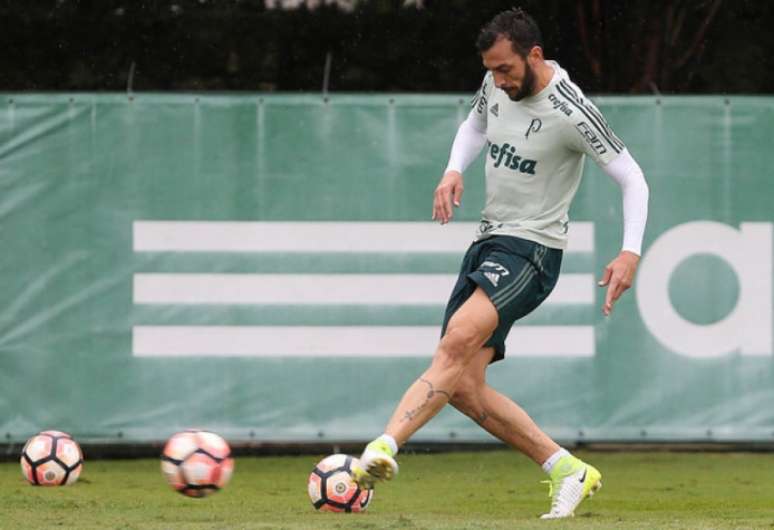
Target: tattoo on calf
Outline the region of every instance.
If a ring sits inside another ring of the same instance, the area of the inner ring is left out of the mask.
[[[483,422],[488,418],[488,415],[484,412],[483,412],[477,417],[473,419],[479,424],[479,425],[484,423]]]
[[[428,385],[429,389],[426,395],[425,401],[415,408],[405,412],[401,421],[410,421],[417,417],[420,411],[424,409],[433,397],[437,394],[442,394],[446,396],[446,400],[449,401],[451,397],[449,393],[443,390],[436,390],[431,382],[420,377],[419,381]]]

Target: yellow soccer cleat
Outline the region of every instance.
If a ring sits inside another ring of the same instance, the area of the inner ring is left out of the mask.
[[[387,480],[391,480],[398,472],[398,465],[393,456],[392,450],[387,443],[380,439],[376,439],[367,445],[360,459],[360,467],[353,467],[353,477],[356,483],[363,489],[373,489],[376,482]]]
[[[566,455],[557,462],[551,473],[551,480],[545,482],[549,482],[549,495],[552,499],[550,512],[542,515],[540,519],[554,519],[572,517],[577,506],[585,499],[594,495],[602,487],[601,473],[595,468],[570,455]]]

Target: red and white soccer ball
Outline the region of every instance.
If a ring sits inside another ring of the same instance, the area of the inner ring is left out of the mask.
[[[358,459],[348,455],[340,454],[334,454],[323,459],[313,469],[308,481],[308,492],[311,502],[317,510],[336,512],[362,512],[366,510],[373,496],[373,490],[361,490],[352,477],[352,468],[359,465]]]
[[[223,488],[230,480],[234,466],[230,448],[227,442],[218,435],[211,432],[191,430],[174,434],[166,443],[161,458],[161,469],[169,484],[177,491],[187,496],[194,497],[205,497]]]
[[[83,466],[83,457],[80,447],[68,433],[50,430],[41,432],[28,440],[23,448],[20,460],[23,475],[32,485],[53,486],[71,485],[77,481]]]

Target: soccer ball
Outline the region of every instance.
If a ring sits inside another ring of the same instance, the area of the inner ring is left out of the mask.
[[[353,467],[359,466],[359,460],[349,455],[335,454],[322,459],[313,469],[308,480],[308,492],[311,502],[317,510],[336,512],[361,512],[366,510],[373,496],[373,490],[361,490],[357,484],[353,481],[352,472]]]
[[[166,442],[161,459],[161,469],[167,480],[174,489],[187,496],[194,497],[205,497],[223,488],[229,481],[233,472],[234,462],[230,455],[230,448],[226,441],[216,434],[205,431],[191,430],[175,434]]]
[[[51,486],[70,485],[77,481],[82,469],[83,457],[79,446],[70,435],[59,431],[48,430],[34,436],[27,441],[22,451],[20,461],[23,475],[33,485]]]

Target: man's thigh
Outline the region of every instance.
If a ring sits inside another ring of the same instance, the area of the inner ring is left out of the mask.
[[[498,323],[486,345],[494,347],[495,353],[493,361],[503,359],[505,352],[505,340],[514,322],[533,311],[549,294],[556,282],[561,262],[561,252],[529,241],[508,237],[501,237],[492,240],[479,248],[475,256],[466,255],[460,275],[446,310],[442,334],[453,316],[461,309],[468,297],[477,290],[483,290],[498,314]]]
[[[466,336],[475,335],[481,342],[481,347],[497,327],[499,319],[497,310],[484,290],[478,286],[473,293],[454,313],[450,319],[447,326],[447,330],[456,328],[464,330]]]

